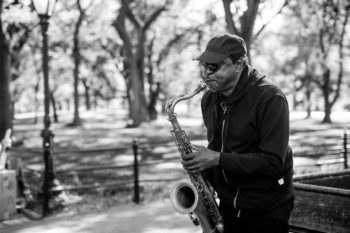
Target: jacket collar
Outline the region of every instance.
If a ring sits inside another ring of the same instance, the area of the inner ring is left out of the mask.
[[[247,65],[244,69],[240,77],[236,87],[232,93],[227,97],[225,98],[219,93],[215,93],[217,102],[222,103],[222,102],[227,105],[230,105],[242,98],[249,90],[260,82],[265,76],[261,74],[258,70],[253,68],[249,65]]]

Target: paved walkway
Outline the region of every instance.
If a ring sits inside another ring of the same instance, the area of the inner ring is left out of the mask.
[[[46,218],[40,221],[31,221],[24,218],[20,218],[8,221],[0,222],[0,232],[3,233],[200,233],[201,231],[199,227],[194,226],[186,215],[180,215],[173,210],[169,201],[159,201],[153,203],[137,205],[133,204],[117,206],[109,209],[103,212],[89,213],[85,215],[73,216],[55,216]]]

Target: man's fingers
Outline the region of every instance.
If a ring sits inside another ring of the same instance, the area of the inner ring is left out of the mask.
[[[199,146],[191,144],[192,149],[196,151],[200,151],[201,147],[202,146]]]
[[[189,172],[192,173],[198,172],[202,170],[201,166],[201,162],[194,159],[187,161],[181,161],[183,168]]]
[[[181,157],[183,161],[188,161],[193,159],[193,156],[191,155],[192,156],[188,155],[182,155]]]
[[[185,154],[181,155],[182,159],[182,160],[186,161],[191,160],[196,158],[198,154],[197,152],[193,152],[195,153]]]
[[[187,166],[191,166],[197,163],[194,159],[190,159],[192,160],[182,160],[181,162],[184,166],[189,167]]]
[[[200,171],[199,170],[199,168],[198,164],[192,164],[194,165],[189,165],[187,166],[183,165],[184,169],[185,169],[189,172],[192,173]]]

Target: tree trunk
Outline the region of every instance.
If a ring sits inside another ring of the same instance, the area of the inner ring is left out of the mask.
[[[81,117],[80,119],[79,104],[80,106],[79,99],[79,93],[78,89],[79,85],[79,79],[81,58],[80,49],[80,42],[79,38],[80,28],[86,15],[86,10],[90,7],[92,6],[93,1],[91,1],[89,5],[84,9],[83,8],[80,0],[77,0],[76,3],[77,3],[77,7],[79,11],[79,16],[77,21],[75,25],[75,27],[73,39],[73,50],[74,68],[73,72],[74,80],[74,115],[73,122],[69,125],[73,126],[77,126],[82,124]]]
[[[292,97],[293,101],[292,110],[295,111],[297,110],[297,104],[298,106],[297,101],[298,103],[297,99],[296,92],[293,92],[292,95],[293,99]],[[295,79],[293,82],[293,89],[295,90],[297,89]]]
[[[53,114],[54,122],[57,123],[59,122],[58,117],[56,104],[56,100],[55,99],[52,91],[51,90],[50,95],[51,102],[53,109]]]
[[[1,109],[0,114],[0,139],[2,139],[5,133],[8,128],[12,128],[12,118],[11,99],[9,90],[10,80],[10,68],[11,64],[9,48],[5,35],[3,31],[3,27],[1,18],[2,4],[3,1],[0,1],[0,105]]]
[[[312,118],[311,117],[311,92],[308,90],[306,90],[306,114],[307,112],[306,119]]]
[[[127,88],[128,88],[128,94],[130,114],[130,122],[128,127],[138,127],[142,122],[146,122],[150,120],[149,114],[146,101],[146,97],[144,87],[144,68],[145,50],[146,32],[150,26],[165,9],[166,11],[166,6],[162,6],[154,11],[148,18],[141,22],[138,16],[135,16],[129,7],[130,1],[121,1],[121,5],[118,16],[113,24],[123,42],[123,49],[126,62],[125,68],[130,69],[125,73],[129,74],[124,76]],[[126,19],[130,20],[134,30],[130,34],[130,31],[126,29],[125,23]],[[138,38],[131,38],[136,34]]]
[[[307,112],[306,119],[312,118],[311,117],[311,110],[312,112],[311,104],[312,106],[311,100],[312,88],[311,84],[312,74],[309,70],[309,68],[307,68],[307,70],[304,79],[305,77],[305,88],[306,106],[306,114]]]
[[[150,114],[150,119],[152,120],[156,120],[157,118],[158,113],[156,109],[156,106],[159,95],[161,90],[159,81],[158,83],[157,81],[155,90],[151,90],[150,97],[150,101],[148,106],[148,110]]]
[[[232,0],[222,0],[225,14],[226,26],[229,33],[235,34],[241,37],[245,40],[247,48],[247,55],[250,60],[250,47],[252,40],[253,29],[255,24],[256,17],[257,15],[260,2],[260,0],[256,0],[252,1],[251,0],[247,0],[247,10],[240,17],[240,24],[239,26],[237,22],[234,22],[233,17],[233,15],[231,11],[231,6]]]
[[[324,112],[325,114],[322,123],[330,123],[332,122],[331,117],[331,110],[332,106],[330,102],[330,95],[329,97],[330,91],[330,70],[327,66],[323,74],[323,78],[324,84],[323,82],[323,87],[324,103]]]
[[[241,37],[245,40],[247,48],[247,55],[249,60],[251,61],[250,52],[251,44],[256,37],[258,37],[268,24],[271,23],[274,18],[281,13],[284,8],[288,5],[289,1],[285,0],[284,4],[280,8],[279,10],[275,12],[265,24],[261,26],[257,33],[253,37],[253,30],[255,25],[255,21],[258,14],[259,6],[262,1],[260,0],[246,0],[247,6],[246,10],[239,18],[239,22],[235,22],[233,18],[233,14],[231,10],[231,4],[234,0],[222,0],[225,15],[226,27],[228,32],[237,35]]]
[[[331,107],[329,103],[325,102],[325,108],[324,113],[325,113],[322,123],[332,123],[331,116]]]
[[[147,110],[146,98],[144,93],[143,82],[140,81],[139,72],[136,62],[133,62],[131,66],[131,80],[130,85],[131,83],[131,88],[127,91],[129,92],[130,104],[130,114],[131,120],[129,124],[128,123],[128,127],[137,127],[143,122],[149,121],[149,114]]]
[[[79,73],[80,57],[79,52],[77,46],[76,48],[78,42],[75,41],[78,39],[74,39],[74,50],[73,54],[74,60],[74,64],[75,64],[73,72],[74,78],[74,116],[72,124],[73,126],[77,126],[81,124],[81,122],[79,110],[79,93],[78,89],[79,81]]]
[[[84,93],[85,97],[85,102],[86,110],[90,110],[91,108],[90,92],[90,86],[88,84],[86,79],[83,79],[82,81],[85,91]]]
[[[146,65],[148,70],[146,74],[149,86],[149,99],[148,110],[150,118],[150,120],[156,120],[157,118],[158,113],[156,107],[156,106],[160,91],[160,82],[154,83],[154,77],[152,59],[152,54],[154,53],[153,48],[155,40],[153,37],[147,47]]]
[[[322,54],[323,59],[322,64],[324,66],[323,79],[323,84],[321,87],[324,97],[324,112],[325,114],[322,123],[332,123],[331,116],[332,108],[340,95],[340,90],[342,82],[343,74],[344,51],[343,50],[344,44],[344,40],[346,33],[346,29],[348,25],[348,20],[350,12],[349,3],[344,9],[338,8],[335,2],[329,1],[330,5],[326,5],[323,9],[322,19],[322,23],[323,27],[319,31],[319,36],[320,50]],[[326,66],[329,55],[329,48],[333,45],[338,46],[339,60],[338,59],[339,68],[337,78],[335,85],[331,82],[331,72],[330,68]],[[332,39],[337,37],[337,33],[340,32],[338,41],[332,42]],[[334,96],[331,99],[331,94]],[[342,28],[339,30],[337,29]]]

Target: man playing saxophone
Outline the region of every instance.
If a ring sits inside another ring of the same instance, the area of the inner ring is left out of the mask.
[[[217,193],[220,200],[219,209],[223,217],[225,233],[289,233],[288,221],[293,207],[293,186],[292,182],[293,168],[292,152],[289,146],[289,112],[287,100],[279,87],[269,82],[267,78],[248,64],[246,54],[246,46],[243,39],[235,35],[225,34],[213,37],[208,43],[204,52],[194,60],[199,60],[205,74],[203,80],[207,85],[209,90],[203,96],[201,104],[203,118],[207,131],[208,147],[194,146],[195,151],[182,157],[182,165],[190,173],[196,173],[201,172],[209,181]]]

